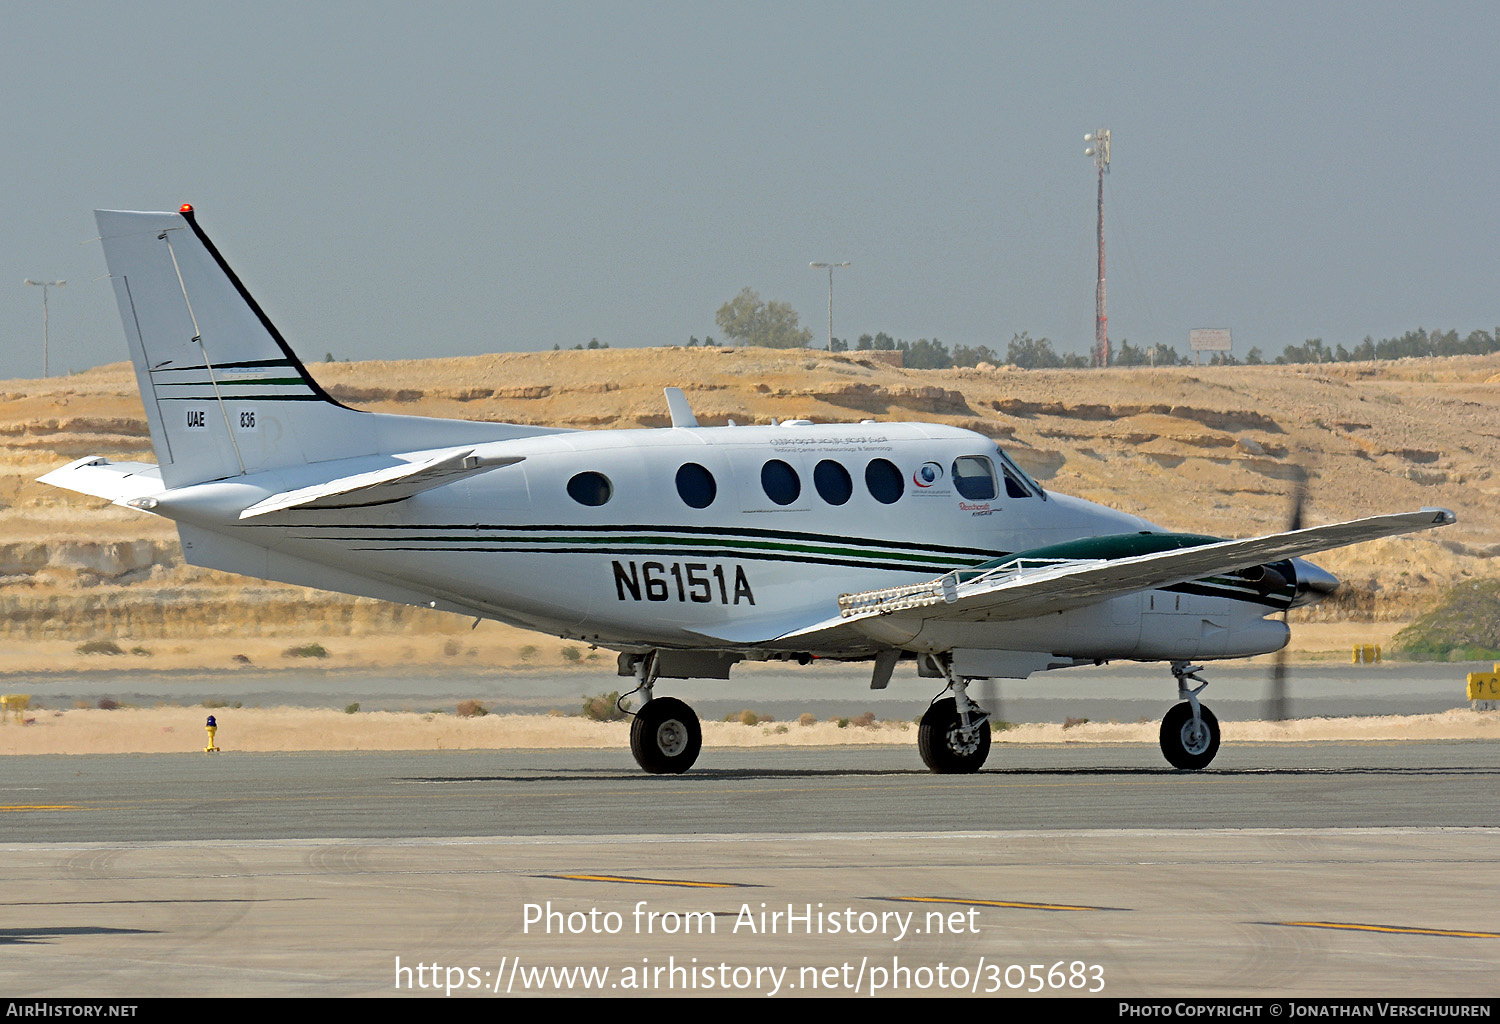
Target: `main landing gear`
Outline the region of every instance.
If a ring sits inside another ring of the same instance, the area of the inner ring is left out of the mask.
[[[918,732],[918,747],[920,755],[931,772],[939,774],[977,773],[987,758],[991,744],[989,715],[967,697],[968,678],[952,674],[951,663],[943,663],[953,696],[935,700],[920,720]]]
[[[1202,667],[1185,662],[1173,662],[1170,669],[1177,681],[1179,698],[1184,700],[1169,710],[1162,720],[1160,732],[1160,747],[1169,763],[1181,770],[1198,770],[1207,766],[1214,758],[1220,745],[1220,729],[1216,718],[1208,708],[1199,703],[1198,695],[1207,683],[1196,674]],[[1191,688],[1186,684],[1190,678],[1200,684]]]
[[[695,762],[701,750],[701,727],[697,714],[684,702],[672,697],[653,698],[653,689],[657,674],[657,654],[653,652],[637,660],[635,667],[638,689],[642,694],[644,703],[634,716],[630,736],[632,754],[642,769],[653,774],[680,774],[686,772]]]

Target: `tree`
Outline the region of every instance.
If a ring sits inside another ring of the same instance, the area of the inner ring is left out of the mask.
[[[1064,365],[1063,360],[1056,354],[1048,338],[1032,339],[1028,332],[1024,331],[1014,335],[1008,346],[1006,361],[1023,369],[1050,368],[1058,368]]]
[[[953,350],[952,362],[954,366],[963,367],[972,367],[982,363],[998,364],[1003,362],[999,355],[987,346],[981,345],[972,348],[962,344],[956,344]]]
[[[757,293],[747,286],[734,299],[720,307],[715,320],[726,337],[741,344],[773,348],[804,348],[813,340],[810,329],[799,327],[799,316],[787,302],[763,302]]]
[[[903,353],[903,363],[907,368],[918,369],[946,369],[953,365],[951,356],[946,346],[935,338],[930,341],[926,339],[920,339],[914,343],[899,342],[897,346]]]

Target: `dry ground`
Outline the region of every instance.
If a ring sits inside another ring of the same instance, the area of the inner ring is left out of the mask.
[[[215,741],[223,752],[330,750],[429,750],[598,747],[628,750],[629,722],[601,723],[574,717],[507,715],[461,718],[456,715],[273,708],[269,709],[213,709],[219,725]],[[204,708],[167,707],[152,709],[37,711],[25,715],[31,725],[10,721],[0,727],[0,754],[195,753],[207,745]],[[1244,722],[1223,724],[1224,743],[1353,740],[1370,741],[1500,739],[1500,712],[1454,710],[1434,715],[1303,720],[1283,723]],[[745,725],[720,722],[703,722],[704,748],[876,744],[916,745],[916,725],[903,721],[841,727],[832,722]],[[1159,722],[1134,723],[1029,724],[993,734],[994,743],[1157,743]]]
[[[340,400],[373,410],[590,428],[659,426],[669,422],[661,387],[680,384],[705,424],[799,417],[822,421],[925,419],[967,427],[995,438],[1047,486],[1141,514],[1171,528],[1239,537],[1282,528],[1293,478],[1305,468],[1311,475],[1308,521],[1314,523],[1427,505],[1454,508],[1460,522],[1440,532],[1361,545],[1318,558],[1348,583],[1338,600],[1293,616],[1293,653],[1302,658],[1346,658],[1353,642],[1383,643],[1457,581],[1491,575],[1500,544],[1499,482],[1491,471],[1500,459],[1500,356],[1315,366],[1024,371],[1008,367],[938,371],[906,370],[862,355],[741,349],[658,348],[510,354],[448,359],[311,365],[312,373]],[[0,382],[0,687],[5,673],[139,664],[167,668],[288,665],[286,649],[321,642],[330,666],[437,665],[540,667],[587,663],[587,648],[486,622],[474,631],[459,617],[241,579],[184,565],[170,523],[36,483],[35,477],[84,454],[150,460],[149,440],[131,370],[120,363],[59,379]],[[111,640],[127,653],[113,657],[78,652],[90,640]]]

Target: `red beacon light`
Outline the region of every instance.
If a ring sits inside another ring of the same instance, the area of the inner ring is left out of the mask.
[[[184,203],[180,208],[180,213],[186,215],[193,214],[193,207],[189,204]]]

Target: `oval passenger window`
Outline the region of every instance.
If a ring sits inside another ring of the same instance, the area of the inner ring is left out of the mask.
[[[763,465],[761,473],[762,487],[767,496],[778,505],[784,506],[792,504],[800,495],[800,480],[794,468],[782,460],[770,460]]]
[[[875,499],[885,504],[893,504],[900,499],[904,491],[904,480],[902,474],[893,463],[882,458],[878,458],[871,461],[866,467],[865,480],[868,490]]]
[[[680,467],[676,475],[676,487],[683,502],[691,507],[700,509],[708,507],[715,499],[717,491],[715,479],[709,470],[699,464],[687,463]]]
[[[577,502],[586,506],[596,507],[606,504],[612,496],[612,484],[606,476],[598,472],[588,471],[576,475],[570,479],[567,485],[567,493]]]
[[[853,489],[852,480],[847,470],[838,462],[831,460],[822,460],[814,468],[814,483],[819,494],[830,505],[841,506],[851,498]]]

